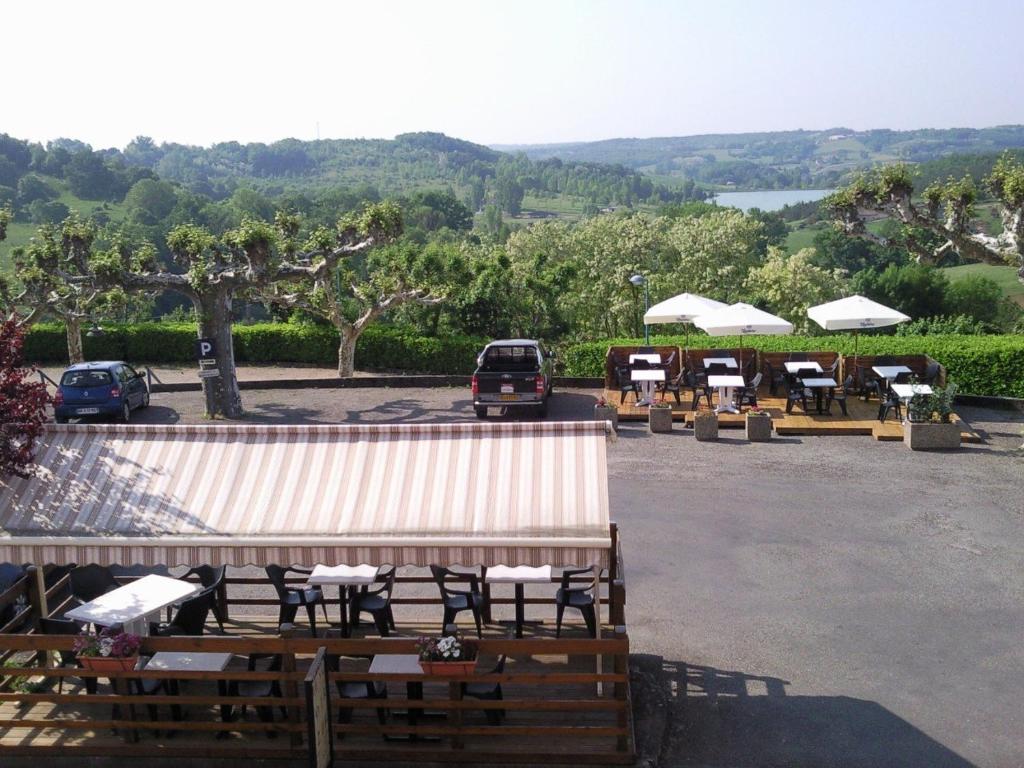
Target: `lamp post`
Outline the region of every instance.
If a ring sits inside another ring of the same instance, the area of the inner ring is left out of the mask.
[[[647,279],[642,275],[637,274],[630,277],[629,281],[635,288],[643,286],[644,290],[644,309],[645,315],[649,308],[649,288]],[[649,327],[645,321],[644,326],[644,340],[645,346],[649,346]]]

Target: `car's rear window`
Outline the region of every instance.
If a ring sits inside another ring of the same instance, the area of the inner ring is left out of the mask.
[[[80,371],[71,371],[65,372],[61,380],[61,386],[72,387],[93,387],[109,385],[112,381],[109,372],[102,370],[82,370]]]
[[[484,356],[482,369],[486,371],[531,371],[536,370],[538,363],[536,348],[527,346],[498,346],[488,348]]]

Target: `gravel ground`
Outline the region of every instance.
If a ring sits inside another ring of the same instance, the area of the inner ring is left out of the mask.
[[[609,450],[612,515],[623,531],[629,629],[639,665],[650,674],[642,697],[645,708],[665,722],[658,761],[665,766],[1024,766],[1024,718],[1019,695],[1024,683],[1024,575],[1022,414],[966,408],[960,412],[988,441],[950,454],[911,453],[900,443],[879,443],[868,437],[785,437],[766,444],[747,444],[739,431],[725,431],[718,443],[697,443],[687,429],[652,437],[642,425],[625,426]],[[288,423],[444,421],[475,418],[464,389],[247,390],[242,397],[252,421]],[[199,393],[159,394],[137,421],[171,423],[203,420]],[[550,419],[588,418],[595,394],[589,391],[562,391],[553,398]]]

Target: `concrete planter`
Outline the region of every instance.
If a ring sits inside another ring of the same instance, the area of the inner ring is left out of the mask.
[[[617,430],[618,426],[618,410],[613,406],[596,406],[594,408],[594,416],[595,420],[612,422],[613,427]]]
[[[959,448],[961,443],[960,426],[956,423],[916,423],[910,422],[904,425],[904,443],[912,450],[950,450]]]
[[[710,441],[717,440],[718,436],[718,422],[717,413],[701,411],[694,414],[694,433],[697,440],[704,441]]]
[[[657,407],[651,407],[649,410],[649,428],[651,433],[666,433],[672,431],[672,412],[671,408]]]
[[[766,442],[771,439],[772,423],[771,416],[766,413],[757,413],[747,412],[745,419],[745,428],[747,440],[753,442]]]

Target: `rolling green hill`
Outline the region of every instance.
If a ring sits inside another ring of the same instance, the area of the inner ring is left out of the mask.
[[[956,281],[969,276],[982,276],[997,282],[1003,290],[1005,295],[1024,307],[1024,283],[1019,282],[1016,269],[1011,266],[1002,266],[977,263],[945,268],[944,271],[951,281]]]

